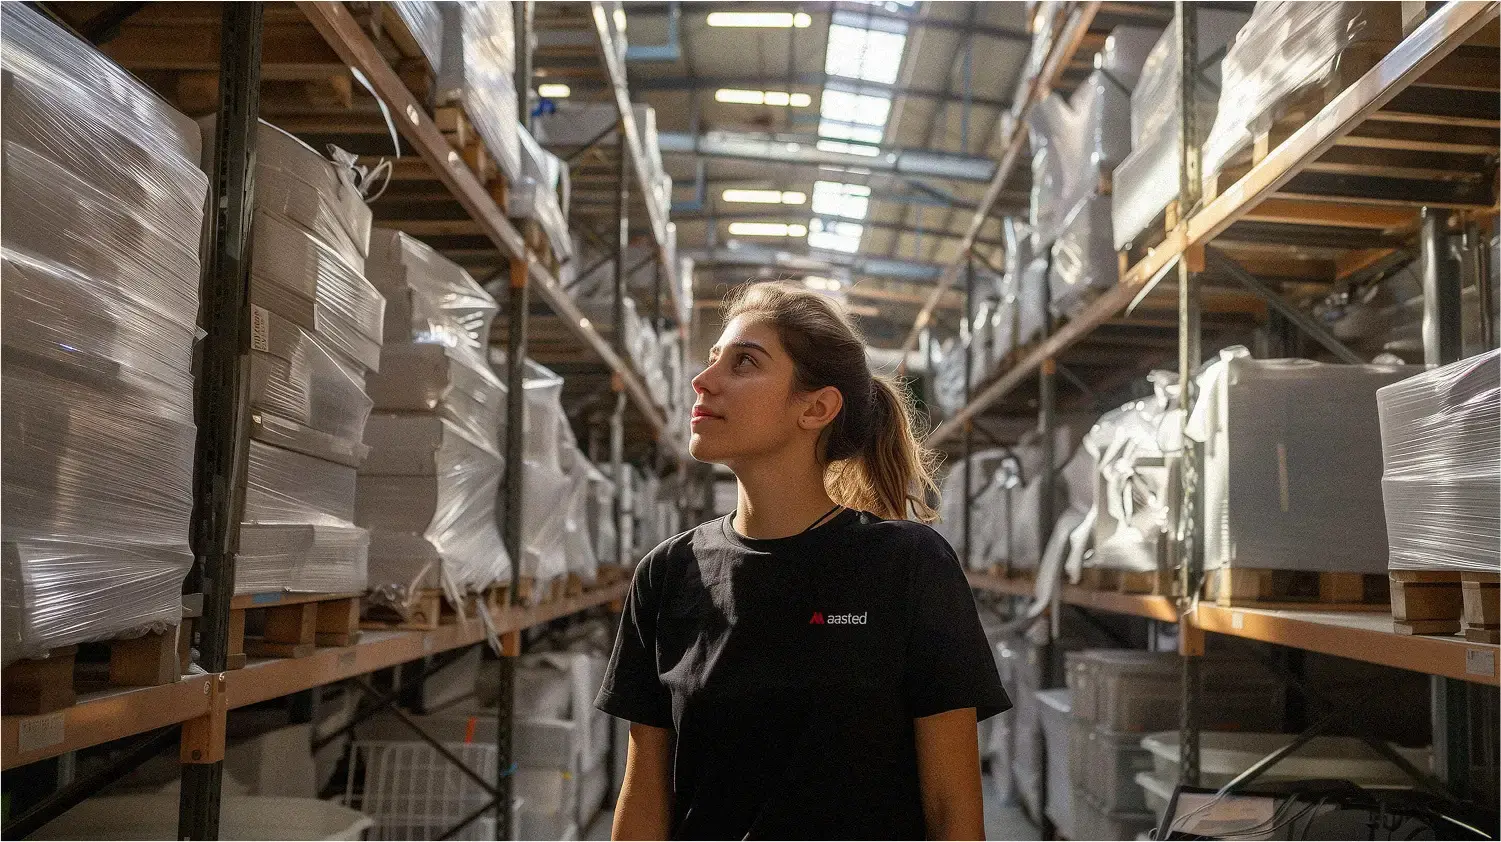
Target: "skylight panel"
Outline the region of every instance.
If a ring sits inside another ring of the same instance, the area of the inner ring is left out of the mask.
[[[816,214],[854,219],[864,219],[868,212],[870,188],[864,185],[825,181],[815,181],[812,199],[812,210]]]
[[[837,24],[830,27],[826,56],[825,72],[831,75],[858,79],[883,84],[892,84],[896,81],[906,40],[905,33],[879,31]]]
[[[858,251],[864,227],[858,223],[815,219],[810,224],[807,240],[812,248],[851,253]]]

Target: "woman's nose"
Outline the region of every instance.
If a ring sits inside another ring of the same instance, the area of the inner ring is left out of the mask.
[[[697,375],[692,379],[691,384],[695,394],[703,394],[712,391],[710,382],[713,365],[705,368]]]

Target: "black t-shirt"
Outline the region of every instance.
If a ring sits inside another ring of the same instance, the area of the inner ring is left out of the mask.
[[[846,510],[824,525],[794,537],[750,540],[735,532],[728,515],[667,540],[648,554],[634,573],[615,646],[596,705],[610,715],[675,731],[672,782],[674,802],[671,836],[678,839],[802,838],[925,838],[912,719],[973,706],[980,720],[1009,708],[962,568],[948,542],[927,526]]]

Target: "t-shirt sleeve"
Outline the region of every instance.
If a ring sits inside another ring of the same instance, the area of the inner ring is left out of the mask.
[[[946,541],[934,531],[923,527],[914,548],[914,579],[912,586],[911,624],[907,649],[906,690],[909,707],[914,718],[974,706],[977,720],[983,720],[1012,707],[1001,681],[990,647],[981,626],[974,597],[956,554]]]
[[[636,723],[665,728],[672,728],[671,697],[658,672],[656,654],[657,589],[652,576],[652,555],[648,555],[636,568],[627,594],[615,643],[595,705],[599,709],[613,716]]]

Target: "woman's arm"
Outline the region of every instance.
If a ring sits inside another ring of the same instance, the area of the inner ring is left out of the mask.
[[[963,708],[914,719],[915,737],[921,794],[928,838],[936,840],[984,840],[983,808],[976,714],[974,708]]]
[[[624,778],[615,811],[612,830],[612,840],[664,840],[668,838],[672,808],[670,781],[670,762],[671,730],[642,724],[632,723]]]

